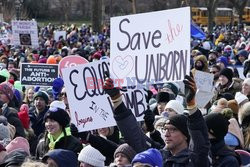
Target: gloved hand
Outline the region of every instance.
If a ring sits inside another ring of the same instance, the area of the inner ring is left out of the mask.
[[[78,138],[82,138],[80,139],[86,141],[87,139],[87,137],[90,132],[88,131],[82,132],[78,132],[78,130],[76,126],[75,125],[71,123],[70,126],[70,128],[72,135]]]
[[[186,75],[183,81],[185,85],[185,94],[187,106],[194,106],[195,104],[195,96],[197,89],[196,84],[194,80],[193,74],[190,71],[190,76]]]
[[[120,96],[120,92],[119,88],[115,88],[114,85],[113,81],[110,77],[108,72],[105,72],[105,79],[103,87],[104,90],[111,98],[113,100],[119,97]]]
[[[154,131],[155,128],[154,127],[155,116],[153,112],[149,109],[147,109],[144,113],[144,120],[146,127],[147,131],[151,132]]]

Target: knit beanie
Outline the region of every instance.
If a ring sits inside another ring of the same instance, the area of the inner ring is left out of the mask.
[[[167,104],[165,108],[165,109],[169,108],[174,110],[177,114],[183,114],[184,108],[183,106],[179,101],[175,100],[170,100]]]
[[[105,167],[104,162],[106,159],[98,150],[89,145],[83,148],[78,156],[78,161],[86,163],[90,165],[98,167],[103,167],[104,165]]]
[[[242,93],[240,92],[236,92],[235,97],[236,102],[237,102],[240,106],[242,102],[247,101],[248,101],[248,97]]]
[[[246,80],[245,78],[242,84],[245,84],[250,85],[250,78],[246,78]]]
[[[11,101],[14,95],[13,96],[13,92],[11,88],[8,84],[4,82],[5,83],[1,83],[0,86],[0,92],[1,92],[7,96],[10,101]]]
[[[217,63],[223,63],[225,66],[226,68],[228,65],[228,60],[225,56],[221,56],[217,59]]]
[[[221,140],[225,138],[223,137],[227,134],[228,130],[229,121],[220,113],[211,113],[209,114],[204,117],[208,128],[208,132],[212,134],[217,140]]]
[[[45,163],[49,157],[50,158],[53,159],[56,163],[58,167],[76,167],[78,163],[77,160],[77,156],[74,152],[70,150],[60,149],[55,149],[53,150],[48,152],[42,159],[43,162]]]
[[[0,126],[0,140],[9,139],[10,137],[10,133],[8,128],[9,127],[1,123]]]
[[[233,71],[232,70],[228,68],[225,68],[221,70],[220,75],[222,75],[226,77],[231,83],[232,81],[233,75]]]
[[[159,92],[156,97],[156,99],[157,103],[161,103],[161,102],[165,103],[169,102],[169,101],[174,99],[174,95],[167,92]]]
[[[52,93],[55,101],[56,100],[57,100],[59,95],[61,92],[64,85],[64,80],[63,82],[62,78],[58,77],[60,78],[56,78],[53,82],[52,87]]]
[[[51,101],[50,108],[59,108],[65,110],[66,108],[66,106],[63,101],[60,101],[56,100],[52,102]]]
[[[53,56],[49,56],[47,60],[46,59],[46,64],[57,64],[56,58]]]
[[[33,98],[34,100],[38,97],[39,97],[43,98],[46,104],[48,104],[49,99],[47,93],[43,91],[39,91],[35,93]]]
[[[11,141],[5,148],[6,148],[8,154],[9,154],[13,151],[21,149],[26,152],[26,153],[30,155],[30,148],[28,140],[22,137],[17,137]]]
[[[116,154],[120,153],[124,154],[128,159],[130,163],[134,157],[136,154],[136,153],[133,148],[126,143],[125,143],[121,145],[115,150],[114,157],[115,159],[116,155]]]
[[[165,83],[162,88],[162,89],[167,88],[171,90],[175,95],[176,97],[178,95],[179,91],[178,86],[176,84],[169,82],[171,83]]]
[[[141,163],[149,164],[153,166],[154,167],[162,167],[163,165],[163,161],[162,156],[159,150],[158,150],[154,148],[151,148],[147,150],[140,153],[136,154],[133,160],[132,161],[132,166],[136,163],[138,162]]]
[[[28,114],[29,108],[27,104],[22,104],[20,108],[20,111],[18,112],[18,116],[21,121],[23,126],[25,129],[29,129],[30,119]]]
[[[46,113],[44,117],[44,121],[45,123],[48,118],[49,118],[56,121],[57,122],[64,128],[68,125],[69,125],[70,121],[70,119],[69,115],[65,110],[58,108],[52,108],[50,107],[48,111]]]
[[[179,114],[177,115],[175,115],[169,118],[169,119],[166,123],[166,124],[170,124],[174,126],[179,130],[187,137],[187,138],[189,142],[190,137],[188,132],[187,123],[187,117],[185,115]]]

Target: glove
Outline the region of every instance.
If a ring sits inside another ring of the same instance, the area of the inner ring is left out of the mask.
[[[89,131],[82,132],[78,132],[78,131],[77,127],[73,124],[70,124],[70,128],[72,135],[78,138],[82,138],[80,139],[86,141],[87,139],[87,137],[89,133]]]
[[[105,79],[103,88],[104,90],[111,98],[113,100],[119,97],[120,95],[120,91],[119,89],[114,87],[113,81],[109,76],[108,72],[105,72]]]
[[[190,71],[190,76],[186,75],[183,81],[185,86],[185,94],[187,106],[193,107],[195,104],[195,96],[197,89],[196,84],[193,77],[192,73]]]
[[[146,127],[147,131],[151,132],[154,131],[155,128],[154,127],[155,116],[153,112],[151,110],[147,109],[144,113],[144,120]]]

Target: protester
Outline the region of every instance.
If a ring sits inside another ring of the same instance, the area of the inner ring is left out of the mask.
[[[48,109],[48,97],[47,93],[42,91],[39,91],[35,93],[34,98],[34,107],[30,108],[29,113],[29,114],[32,130],[33,128],[34,132],[38,138],[43,132],[44,134],[45,126],[43,120],[44,122],[44,117]]]
[[[76,167],[78,165],[77,158],[76,154],[73,151],[61,149],[56,149],[49,152],[44,156],[42,160],[43,162],[48,164],[48,166],[69,167]]]
[[[40,140],[36,150],[36,157],[37,159],[41,159],[48,151],[56,149],[64,149],[73,151],[75,154],[79,153],[82,148],[82,146],[79,140],[73,136],[71,135],[71,131],[69,126],[70,120],[70,118],[67,112],[63,109],[56,107],[50,107],[48,111],[45,115],[44,119],[46,130],[44,137]]]
[[[161,150],[162,155],[164,160],[164,166],[171,165],[184,165],[205,166],[209,166],[208,156],[209,146],[208,136],[205,122],[199,110],[197,110],[195,103],[195,99],[196,86],[194,81],[190,76],[186,76],[184,81],[186,88],[190,91],[186,95],[188,107],[190,110],[190,114],[189,118],[183,115],[178,115],[171,117],[164,127],[166,131],[165,135],[166,137],[166,149]],[[141,150],[144,151],[147,149],[146,143],[144,136],[141,131],[137,125],[134,117],[130,110],[127,109],[121,99],[121,96],[119,90],[115,88],[113,90],[113,82],[111,78],[106,78],[104,86],[106,93],[110,95],[113,103],[114,109],[114,117],[116,120],[117,124],[127,143],[134,148],[137,152]],[[196,147],[188,149],[189,141]],[[197,135],[193,136],[192,130],[199,131]],[[123,113],[127,113],[126,116],[121,117]],[[194,151],[197,154],[189,154]],[[188,127],[191,135],[189,136]],[[187,125],[187,121],[189,122]]]

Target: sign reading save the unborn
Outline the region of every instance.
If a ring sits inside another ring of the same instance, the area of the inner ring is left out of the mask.
[[[154,12],[132,15],[116,17],[111,18],[111,49],[110,70],[116,80],[117,79],[122,80],[121,85],[124,86],[131,86],[144,84],[161,83],[171,81],[178,81],[183,80],[185,75],[189,74],[190,64],[190,8],[188,7],[183,8]]]

